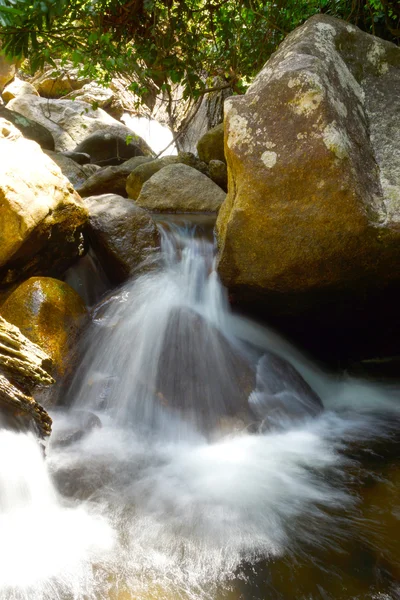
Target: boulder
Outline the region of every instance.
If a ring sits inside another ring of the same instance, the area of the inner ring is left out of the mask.
[[[87,137],[79,144],[75,147],[74,152],[81,153],[87,153],[91,158],[91,163],[102,166],[111,165],[118,165],[133,157],[146,155],[151,156],[152,152],[145,142],[131,131],[121,126],[121,130],[112,128],[94,132]]]
[[[55,100],[30,96],[22,96],[9,101],[7,107],[39,123],[51,132],[55,142],[55,150],[59,152],[71,150],[75,150],[77,145],[91,134],[100,130],[106,130],[110,133],[120,134],[126,141],[126,137],[136,135],[132,131],[113,118],[100,108],[94,108],[86,102],[63,99]],[[147,145],[143,145],[142,153],[149,152]],[[142,140],[137,143],[142,147]]]
[[[177,156],[165,156],[137,166],[129,175],[126,182],[126,192],[129,198],[136,200],[139,197],[143,184],[151,178],[156,173],[166,166],[172,164],[176,164],[180,161]]]
[[[218,217],[217,225],[219,274],[238,302],[249,304],[256,303],[268,315],[299,315],[309,310],[310,319],[314,319],[315,307],[322,307],[322,322],[335,321],[336,331],[339,319],[334,316],[342,305],[350,323],[357,312],[359,300],[400,280],[400,49],[392,44],[362,32],[350,24],[319,14],[290,34],[261,71],[245,95],[232,98],[225,102],[225,151],[228,165],[229,193]]]
[[[52,359],[36,345],[24,336],[17,327],[0,317],[0,411],[2,423],[20,429],[30,428],[31,423],[42,438],[50,434],[52,421],[46,411],[34,399],[30,394],[34,388],[51,385],[54,381],[49,372],[52,367]]]
[[[11,100],[19,96],[30,95],[37,96],[39,95],[36,89],[33,85],[28,82],[15,77],[11,83],[7,84],[2,93],[2,98],[5,103],[7,103]]]
[[[63,374],[67,366],[68,355],[87,316],[86,308],[80,296],[69,285],[62,281],[47,277],[32,277],[22,283],[8,298],[1,306],[0,311],[3,318],[19,328],[22,333],[30,340],[39,346],[52,360],[57,373]]]
[[[57,67],[48,65],[43,72],[37,74],[31,81],[32,84],[41,96],[45,98],[54,99],[60,98],[73,91],[81,89],[84,85],[89,83],[89,79],[79,75],[79,70],[73,67],[71,63],[61,64],[61,61],[56,60]]]
[[[259,361],[257,367],[256,389],[250,398],[250,404],[254,412],[262,421],[264,427],[277,426],[283,421],[316,416],[324,409],[320,398],[291,364],[286,360],[272,352],[266,352]]]
[[[64,156],[73,160],[80,165],[90,164],[90,157],[88,154],[84,153],[80,153],[72,151],[65,151],[61,153]]]
[[[227,167],[226,163],[219,160],[211,160],[208,165],[208,171],[210,179],[218,185],[226,192],[227,190],[228,180]]]
[[[110,106],[111,106],[115,97],[115,93],[109,88],[97,84],[92,82],[83,85],[80,89],[72,91],[65,96],[65,98],[83,101],[95,107],[99,107],[106,110]]]
[[[154,162],[152,158],[143,156],[138,156],[127,160],[122,165],[114,166],[109,166],[101,168],[97,171],[76,189],[82,197],[94,195],[100,195],[105,193],[126,196],[126,188],[128,176],[140,165],[150,162]]]
[[[218,426],[226,426],[226,419],[233,418],[240,420],[243,428],[256,420],[247,400],[255,387],[255,374],[246,358],[239,349],[232,345],[222,333],[199,314],[189,308],[177,307],[171,313],[162,343],[156,382],[157,397],[163,406],[178,410],[202,429],[207,432]]]
[[[143,186],[139,196],[136,201],[138,205],[151,210],[162,212],[217,212],[224,200],[226,195],[224,191],[206,176],[195,169],[183,164],[172,164],[163,168],[151,177]]]
[[[14,77],[16,69],[15,63],[7,58],[6,58],[4,54],[0,52],[0,92],[2,92],[4,88]]]
[[[160,243],[158,230],[149,213],[123,197],[112,194],[105,194],[98,196],[94,196],[83,199],[89,212],[89,236],[91,244],[106,274],[113,283],[121,283],[134,274],[149,268],[153,255],[159,248]]]
[[[14,125],[22,134],[26,138],[35,141],[40,145],[42,149],[49,150],[54,150],[54,140],[50,132],[40,124],[14,111],[12,111],[5,107],[0,105],[0,118],[5,119]]]
[[[61,153],[46,151],[47,156],[49,156],[58,166],[62,172],[65,177],[69,180],[76,190],[78,188],[87,180],[88,176],[81,166],[71,158]]]
[[[212,160],[216,160],[226,162],[224,148],[224,124],[222,123],[209,130],[209,131],[201,137],[197,144],[197,150],[200,160],[208,163]]]
[[[44,154],[35,142],[24,139],[19,131],[9,122],[0,118],[0,154],[2,158],[0,165],[0,288],[35,274],[50,274],[61,273],[84,252],[83,230],[88,218],[88,214],[79,196],[54,162]]]

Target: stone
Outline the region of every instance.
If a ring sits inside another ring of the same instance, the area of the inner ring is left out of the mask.
[[[136,200],[139,197],[143,184],[148,180],[156,173],[166,166],[172,164],[177,164],[179,161],[178,157],[174,156],[165,156],[137,166],[129,175],[126,182],[126,192],[129,198]]]
[[[400,280],[400,49],[393,44],[367,34],[348,23],[319,14],[290,34],[258,75],[245,95],[230,98],[225,104],[225,150],[228,166],[229,192],[217,219],[218,272],[236,301],[243,304],[257,303],[264,315],[299,315],[309,310],[310,321],[315,319],[315,307],[321,308],[322,322],[336,321],[332,328],[338,329],[340,305],[350,323],[357,314],[359,300]]]
[[[12,111],[5,107],[0,105],[0,117],[12,123],[22,134],[26,138],[36,142],[45,150],[54,150],[54,140],[50,132],[40,124],[14,111]]]
[[[195,169],[182,164],[172,164],[163,168],[150,178],[143,186],[140,194],[136,201],[138,205],[150,210],[162,212],[217,212],[224,200],[226,195],[224,191],[206,176]]]
[[[49,156],[58,166],[62,172],[65,177],[69,180],[76,190],[78,188],[87,180],[88,176],[79,164],[64,154],[54,152],[46,151],[47,156]]]
[[[52,359],[36,345],[24,336],[19,329],[0,316],[0,412],[2,419],[2,423],[17,429],[29,429],[32,423],[38,434],[42,437],[48,436],[51,431],[52,420],[40,404],[36,402],[30,394],[37,387],[48,386],[55,382],[49,373],[53,364]]]
[[[85,153],[81,153],[70,151],[65,151],[59,154],[71,159],[80,165],[90,164],[90,155]]]
[[[7,103],[11,100],[19,96],[30,95],[37,96],[39,95],[36,89],[33,85],[28,82],[15,77],[11,83],[7,84],[2,93],[2,98],[5,103]]]
[[[228,184],[228,178],[227,167],[226,163],[219,160],[211,160],[208,165],[208,171],[210,179],[218,185],[226,192]]]
[[[160,243],[158,230],[149,213],[123,197],[112,194],[105,194],[98,196],[86,197],[84,201],[89,213],[89,236],[91,244],[108,278],[114,283],[121,283],[133,275],[150,268],[155,254],[159,249]]]
[[[0,310],[2,317],[19,328],[26,337],[41,348],[52,359],[56,373],[63,374],[68,366],[68,356],[87,316],[86,308],[80,296],[65,282],[49,277],[32,277],[22,283],[18,287],[1,306]]]
[[[99,107],[105,110],[112,105],[115,98],[115,94],[112,89],[97,84],[93,82],[90,82],[83,85],[80,89],[72,91],[65,96],[65,98],[83,101],[95,107]]]
[[[75,147],[74,152],[83,153],[87,153],[91,158],[91,163],[101,166],[114,165],[118,165],[133,157],[146,155],[151,156],[152,152],[147,145],[142,139],[131,132],[127,133],[128,130],[124,130],[104,129],[106,130],[97,131],[91,134]]]
[[[288,420],[307,418],[319,414],[323,409],[323,405],[319,397],[291,364],[285,359],[272,352],[266,352],[259,361],[257,367],[256,389],[250,398],[250,404],[254,412],[262,421],[263,427],[278,426]]]
[[[116,166],[109,166],[101,168],[86,180],[83,184],[76,189],[82,197],[94,195],[100,195],[105,193],[123,196],[127,196],[126,188],[128,176],[140,165],[150,162],[154,162],[152,158],[143,156],[138,156],[127,160],[123,164]]]
[[[88,214],[80,198],[59,168],[49,157],[44,154],[35,142],[24,139],[19,131],[9,122],[0,117],[0,154],[2,158],[0,165],[0,288],[10,285],[19,280],[37,274],[52,274],[61,273],[77,259],[85,251],[83,231],[88,219]]]
[[[209,432],[221,426],[225,429],[226,419],[239,419],[244,427],[257,420],[247,400],[255,387],[255,374],[246,357],[239,349],[232,345],[224,335],[213,325],[192,309],[184,307],[178,307],[172,311],[164,335],[161,348],[156,384],[157,396],[162,405],[183,412],[186,418],[192,421],[204,431]]]
[[[28,118],[39,123],[51,132],[55,142],[55,151],[61,152],[75,149],[83,140],[96,131],[105,130],[109,133],[121,135],[125,140],[127,136],[135,136],[134,132],[113,118],[100,108],[94,108],[84,101],[63,99],[56,100],[30,96],[21,96],[10,101],[7,106],[11,110],[16,111]],[[149,152],[147,145],[143,145],[142,153]],[[142,140],[137,142],[142,148]]]
[[[222,123],[207,131],[199,140],[197,146],[197,150],[200,160],[208,163],[212,160],[216,160],[226,162],[224,148],[224,124]]]
[[[52,99],[57,99],[62,97],[73,91],[80,89],[91,81],[87,78],[80,76],[77,68],[73,68],[71,63],[68,62],[63,66],[59,60],[56,60],[57,67],[49,65],[45,68],[43,72],[37,74],[31,81],[32,84],[38,92],[41,97]]]

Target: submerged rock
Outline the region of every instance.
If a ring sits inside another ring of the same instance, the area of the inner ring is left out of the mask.
[[[155,251],[159,250],[160,242],[158,230],[150,214],[123,197],[113,194],[105,194],[86,198],[84,202],[89,212],[89,235],[92,246],[106,274],[113,283],[121,283],[134,274],[149,268]]]
[[[162,344],[156,382],[157,398],[163,405],[178,410],[203,430],[209,432],[220,426],[225,430],[228,419],[235,419],[231,423],[241,423],[243,428],[257,419],[248,402],[249,395],[255,389],[255,374],[246,357],[239,349],[232,345],[222,333],[199,314],[188,308],[181,307],[172,311]]]
[[[0,229],[0,287],[11,284],[21,279],[37,274],[60,274],[84,252],[83,230],[88,218],[88,214],[79,196],[54,162],[44,154],[36,143],[23,138],[21,133],[8,121],[0,118],[0,152],[2,159],[0,165],[0,202],[1,206]]]
[[[40,436],[44,437],[50,434],[52,421],[47,413],[34,399],[30,394],[35,387],[51,385],[54,381],[49,372],[52,368],[52,359],[40,348],[24,336],[18,328],[8,322],[0,316],[0,421],[8,426],[12,426],[18,429],[29,427],[32,421]]]
[[[10,322],[17,326],[26,337],[39,346],[50,356],[58,373],[64,373],[68,363],[68,355],[87,316],[85,305],[79,295],[67,284],[59,280],[46,277],[33,277],[22,283],[7,299],[0,308],[1,315]]]
[[[136,201],[138,205],[153,211],[166,212],[217,212],[224,200],[226,195],[224,191],[205,175],[197,170],[184,164],[172,164],[163,168],[155,174],[144,184]]]

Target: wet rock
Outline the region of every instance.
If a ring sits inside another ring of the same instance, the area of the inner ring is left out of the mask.
[[[136,201],[138,205],[151,210],[162,212],[191,212],[200,211],[217,212],[226,196],[224,191],[207,177],[195,169],[182,164],[172,164],[163,168],[155,174],[144,184]]]
[[[36,430],[42,438],[49,435],[51,430],[51,419],[47,413],[34,399],[30,394],[34,388],[51,385],[54,381],[48,372],[52,367],[52,359],[36,345],[24,336],[19,329],[0,317],[0,411],[2,423],[18,429],[29,427],[33,423]]]
[[[385,288],[400,281],[400,119],[400,49],[388,42],[364,33],[347,23],[319,14],[290,34],[257,77],[244,96],[230,98],[225,104],[226,153],[228,165],[229,193],[218,217],[217,232],[219,250],[218,269],[223,282],[230,290],[237,302],[251,306],[257,305],[264,315],[301,315],[308,310],[310,322],[315,321],[315,307],[320,311],[320,322],[326,327],[332,322],[332,336],[343,327],[342,313],[351,329],[357,320],[365,328],[365,313],[360,314],[359,306],[376,291],[383,292],[374,312],[383,315],[387,310],[389,293],[383,293]],[[309,327],[303,325],[305,339],[309,336]]]
[[[175,156],[167,156],[147,162],[136,167],[128,177],[126,183],[126,192],[129,198],[136,200],[139,196],[144,183],[149,180],[152,176],[166,166],[179,163],[179,158]]]
[[[0,288],[35,274],[54,274],[63,272],[79,256],[84,252],[83,230],[88,218],[88,214],[79,197],[68,180],[63,176],[59,168],[49,157],[44,154],[35,142],[24,139],[19,131],[9,122],[0,118],[0,153],[2,157],[0,168],[1,223],[0,232]]]
[[[94,196],[83,199],[89,212],[89,235],[92,246],[105,272],[111,281],[115,283],[121,283],[134,274],[148,268],[155,253],[159,248],[160,243],[158,230],[149,213],[123,197],[112,194],[105,194],[98,196]]]
[[[97,171],[80,186],[76,189],[82,197],[94,195],[100,195],[105,193],[116,194],[122,196],[126,196],[126,190],[127,180],[129,176],[138,166],[149,162],[153,162],[153,158],[142,156],[138,156],[127,160],[122,165],[114,166],[109,166],[101,168]]]
[[[3,118],[12,123],[22,134],[24,138],[37,142],[44,150],[54,150],[54,140],[50,132],[44,127],[38,123],[14,111],[9,110],[5,106],[0,106],[0,118]]]
[[[101,428],[102,424],[100,418],[95,414],[91,412],[82,410],[73,410],[68,413],[68,419],[63,421],[61,425],[54,428],[52,437],[51,438],[51,446],[56,448],[59,447],[66,447],[81,440],[93,431],[93,429]]]
[[[255,417],[248,402],[248,397],[255,387],[255,375],[246,358],[238,348],[234,347],[222,333],[196,312],[188,308],[177,308],[172,312],[165,332],[161,351],[156,385],[159,399],[162,405],[179,410],[202,429],[208,431],[220,426],[225,429],[228,422],[230,426],[239,422],[245,426],[254,421]]]
[[[68,365],[68,355],[88,314],[81,298],[72,288],[62,281],[45,277],[33,277],[22,283],[8,298],[0,308],[1,314],[5,319],[19,328],[23,334],[45,351],[53,361],[55,369],[58,373],[63,373]]]
[[[267,352],[259,361],[257,367],[257,383],[255,392],[251,395],[250,402],[252,408],[262,421],[264,426],[278,425],[282,420],[303,418],[316,415],[324,409],[321,400],[299,373],[287,360],[271,352]]]
[[[37,91],[33,85],[28,82],[15,77],[14,80],[5,87],[2,93],[2,98],[5,103],[7,103],[11,100],[19,96],[30,95],[37,96],[39,95]]]
[[[213,181],[226,192],[227,190],[228,180],[227,167],[226,163],[219,160],[211,160],[208,165],[208,171],[210,179]]]
[[[216,160],[226,162],[224,148],[224,124],[222,123],[211,129],[200,138],[197,145],[197,149],[200,160],[208,163],[212,160]]]

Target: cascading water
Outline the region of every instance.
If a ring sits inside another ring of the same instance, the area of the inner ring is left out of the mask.
[[[214,598],[347,599],[397,598],[400,561],[396,537],[389,534],[400,522],[392,490],[400,471],[394,443],[398,440],[398,391],[326,374],[274,333],[230,312],[224,292],[213,269],[213,247],[209,241],[194,234],[193,228],[168,224],[162,227],[162,261],[100,303],[82,344],[78,367],[64,400],[71,410],[55,412],[54,434],[44,463],[31,438],[1,430],[2,456],[11,457],[0,465],[0,598],[43,600]],[[288,360],[303,375],[304,381],[284,361]],[[314,389],[326,407],[322,412]]]

